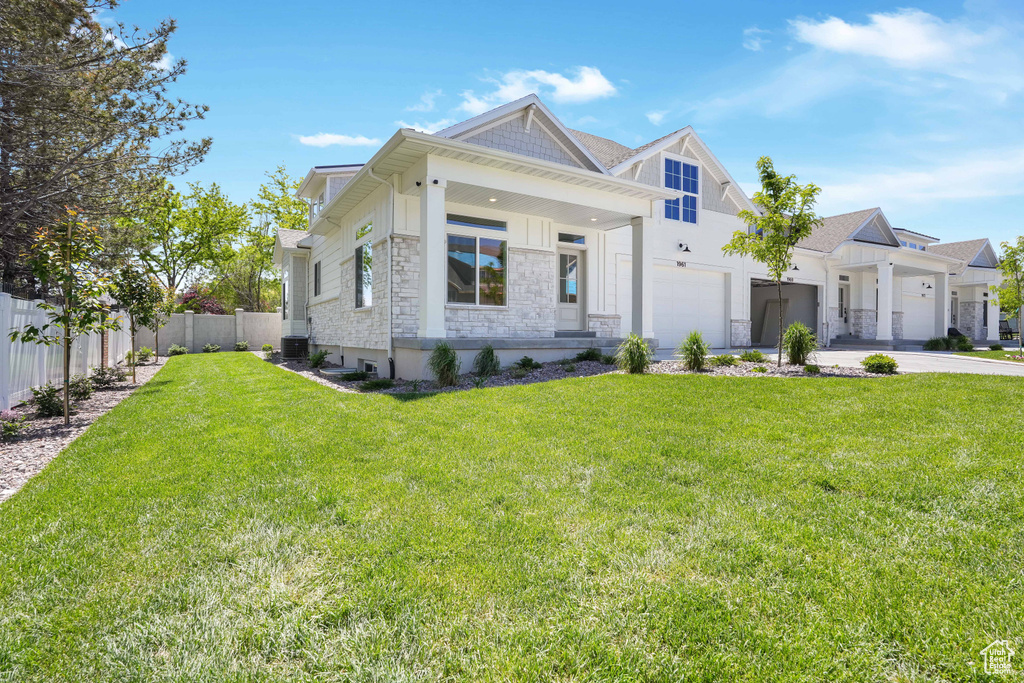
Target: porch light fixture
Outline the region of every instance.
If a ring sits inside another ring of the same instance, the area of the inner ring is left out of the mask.
[[[490,202],[495,202],[498,200],[494,197],[492,197],[487,200]]]
[[[596,217],[592,217],[591,216],[590,221],[595,222],[598,220]]]
[[[927,289],[933,289],[932,285],[928,284],[926,286]]]
[[[687,243],[679,243],[679,245],[678,245],[682,252],[686,253],[690,253],[690,250]]]
[[[792,269],[794,271],[798,271],[799,269],[799,268],[795,263]]]

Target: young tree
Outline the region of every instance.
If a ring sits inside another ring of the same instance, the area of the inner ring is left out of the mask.
[[[157,283],[161,290],[161,300],[157,307],[154,323],[155,345],[154,353],[157,360],[159,359],[159,330],[166,325],[175,310],[176,304],[176,298],[174,292]]]
[[[139,266],[127,261],[115,272],[112,290],[118,304],[127,312],[131,345],[132,382],[136,384],[136,338],[138,330],[144,327],[155,327],[160,307],[165,297],[164,290],[151,274]]]
[[[108,282],[95,265],[103,250],[98,231],[81,218],[75,210],[67,209],[62,223],[52,227],[40,229],[32,245],[29,260],[34,275],[45,285],[60,295],[63,304],[41,303],[39,307],[46,311],[48,322],[40,327],[31,324],[10,334],[11,341],[32,342],[49,346],[63,342],[64,406],[64,424],[69,425],[69,390],[71,347],[73,340],[79,336],[109,329],[119,329],[119,321],[110,319],[101,298],[108,288]]]
[[[187,68],[183,59],[171,62],[166,43],[175,30],[174,20],[168,20],[149,31],[97,19],[116,6],[116,0],[5,0],[0,9],[0,259],[5,283],[27,275],[19,255],[29,247],[36,229],[62,221],[64,205],[75,205],[95,223],[120,214],[152,189],[152,178],[181,173],[204,158],[211,140],[191,141],[177,137],[190,121],[204,117],[207,107],[191,105],[170,95],[169,89]]]
[[[748,256],[765,265],[771,278],[776,281],[779,303],[778,365],[781,366],[784,329],[782,283],[785,272],[791,268],[794,249],[798,242],[811,234],[813,228],[821,224],[821,219],[812,211],[821,188],[811,184],[801,186],[797,184],[795,176],[781,176],[775,170],[771,159],[765,155],[756,163],[762,188],[751,198],[761,213],[745,210],[738,215],[748,226],[748,231],[736,231],[731,241],[722,248],[725,253]]]
[[[1024,355],[1024,335],[1020,331],[1021,325],[1024,320],[1024,236],[1019,236],[1014,244],[1006,241],[1001,243],[1002,252],[998,267],[1003,277],[1003,283],[998,287],[992,287],[992,291],[997,299],[1001,310],[1008,314],[1015,313],[1018,323],[1018,343],[1020,355]]]

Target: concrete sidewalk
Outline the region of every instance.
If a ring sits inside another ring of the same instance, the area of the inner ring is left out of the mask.
[[[1024,363],[1013,362],[953,355],[951,352],[905,352],[893,351],[884,353],[897,361],[900,372],[936,372],[1017,376],[1024,377]],[[846,367],[859,367],[860,361],[878,351],[864,350],[836,350],[822,349],[816,353],[816,363],[820,365],[838,365]],[[656,353],[656,360],[667,360],[673,357],[674,351],[670,349],[659,349]],[[737,353],[741,350],[729,349],[716,349],[711,352],[713,356],[722,353]],[[763,349],[759,349],[774,360],[775,356],[774,349]]]

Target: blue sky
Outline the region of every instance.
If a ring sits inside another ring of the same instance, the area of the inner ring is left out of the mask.
[[[292,175],[303,175],[311,165],[363,162],[402,124],[431,130],[534,90],[567,125],[635,146],[690,124],[748,192],[756,181],[754,161],[769,154],[780,170],[824,187],[819,209],[825,215],[879,205],[893,223],[948,240],[987,236],[997,242],[1024,233],[1024,6],[1004,0],[910,4],[797,2],[539,3],[310,3],[129,0],[116,12],[116,18],[148,28],[171,13],[180,27],[170,46],[173,57],[187,59],[190,71],[175,85],[174,95],[211,106],[206,120],[190,126],[190,135],[214,137],[211,154],[184,180],[219,183],[237,202],[252,198],[266,171],[283,162]]]

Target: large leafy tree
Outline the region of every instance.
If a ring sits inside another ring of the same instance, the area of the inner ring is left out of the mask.
[[[119,328],[119,321],[110,318],[102,298],[109,286],[109,281],[96,265],[103,251],[99,231],[81,218],[77,211],[68,209],[60,224],[38,230],[30,251],[28,261],[36,278],[46,286],[51,293],[59,295],[60,304],[46,302],[38,304],[46,313],[47,322],[40,326],[31,324],[10,333],[10,340],[47,345],[63,344],[64,406],[64,424],[69,424],[69,389],[71,350],[72,343],[78,336]]]
[[[736,231],[731,241],[722,248],[725,253],[749,256],[766,267],[769,275],[777,284],[779,311],[778,364],[781,367],[784,327],[782,283],[784,275],[792,266],[794,250],[799,241],[810,235],[814,227],[821,224],[821,220],[813,211],[820,188],[812,184],[798,185],[795,176],[783,176],[777,173],[770,158],[764,155],[756,163],[762,188],[751,199],[760,212],[745,210],[738,215],[748,226],[747,231]]]
[[[147,31],[97,20],[116,7],[117,0],[5,0],[0,11],[0,264],[5,282],[31,277],[18,257],[32,241],[36,230],[62,220],[64,205],[74,205],[95,224],[120,215],[154,187],[154,178],[180,173],[203,158],[211,140],[190,141],[180,137],[187,123],[204,115],[207,107],[191,105],[171,96],[168,89],[187,69],[183,59],[171,63],[166,45],[176,26],[170,19]]]
[[[1018,236],[1016,243],[1006,242],[1001,243],[1001,255],[998,267],[1003,277],[1003,281],[999,287],[993,287],[992,290],[998,301],[1001,310],[1007,314],[1011,314],[1017,318],[1019,331],[1024,317],[1024,236]],[[1024,357],[1024,334],[1018,333],[1018,343],[1020,354]]]
[[[143,266],[129,261],[124,263],[115,271],[112,282],[112,290],[117,302],[127,315],[131,344],[131,355],[132,381],[136,384],[136,339],[138,331],[144,327],[156,327],[162,304],[165,298],[165,290]]]

